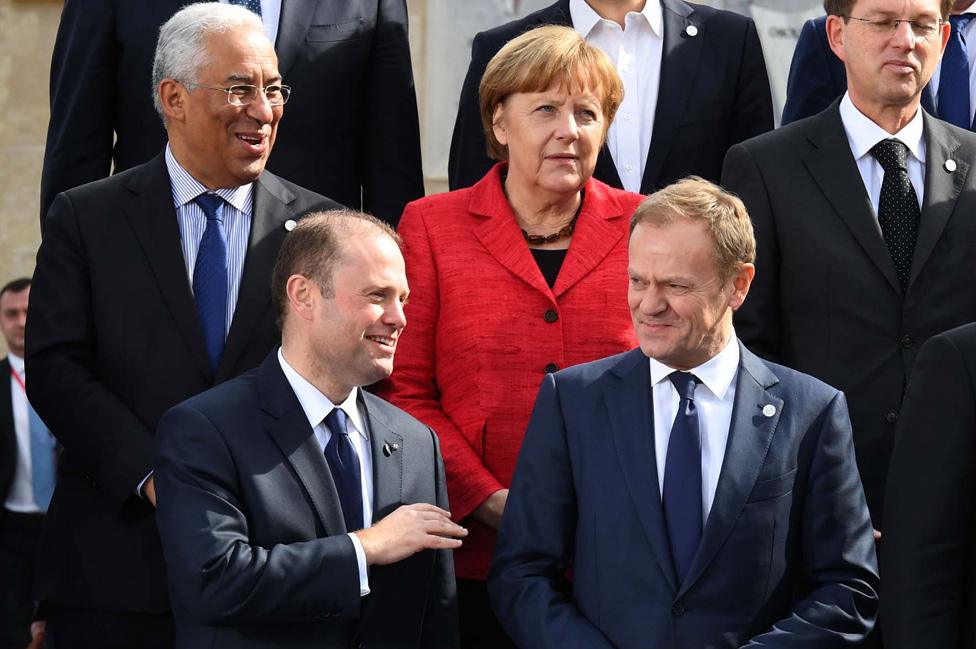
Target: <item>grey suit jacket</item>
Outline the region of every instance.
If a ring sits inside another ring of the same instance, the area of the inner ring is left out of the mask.
[[[858,462],[875,528],[882,529],[882,495],[903,393],[919,346],[932,335],[976,319],[976,177],[970,169],[976,154],[976,135],[923,114],[926,161],[924,202],[909,284],[903,293],[852,153],[835,103],[826,111],[733,147],[726,158],[722,184],[743,198],[754,224],[758,242],[757,271],[748,299],[736,315],[736,331],[743,341],[761,355],[814,376],[842,390],[848,395]]]
[[[369,567],[370,595],[360,599],[357,562],[330,471],[298,400],[282,372],[276,353],[271,353],[258,369],[182,403],[165,414],[158,427],[155,465],[158,502],[157,520],[170,580],[179,649],[266,647],[324,649],[357,646],[391,648],[453,648],[458,646],[453,560],[449,551],[423,551],[394,565]],[[428,427],[374,395],[362,392],[373,459],[374,523],[404,504],[425,502],[448,508],[444,472],[436,437]]]

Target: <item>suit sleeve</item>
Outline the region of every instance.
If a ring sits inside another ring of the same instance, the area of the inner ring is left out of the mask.
[[[109,176],[112,166],[113,122],[116,106],[117,57],[112,4],[109,0],[65,0],[52,58],[50,78],[50,114],[41,179],[41,230],[43,234],[46,214],[57,194],[82,184]]]
[[[281,543],[268,548],[250,544],[247,514],[239,496],[238,472],[228,445],[209,419],[191,406],[181,405],[166,412],[158,427],[155,463],[158,504],[156,519],[168,570],[170,587],[187,612],[201,624],[222,625],[335,617],[358,617],[360,612],[359,579],[356,555],[351,539],[345,534],[301,542]]]
[[[366,123],[362,129],[366,136],[363,174],[363,200],[364,210],[395,226],[406,204],[424,195],[418,113],[407,31],[407,8],[404,0],[380,0],[367,80]]]
[[[735,102],[726,148],[760,134],[772,130],[774,126],[772,99],[766,66],[761,44],[754,22],[750,18],[747,22],[744,42],[742,48],[742,60],[735,95]]]
[[[460,642],[459,638],[456,585],[452,551],[445,549],[435,551],[434,572],[432,578],[422,630],[421,649],[458,649]],[[434,452],[435,478],[437,493],[437,506],[450,512],[444,468],[437,436],[431,431]]]
[[[402,239],[408,282],[412,289],[406,312],[408,324],[399,340],[396,361],[396,369],[381,391],[383,396],[438,432],[442,445],[454,520],[463,520],[493,493],[504,487],[484,465],[481,459],[462,432],[442,409],[436,375],[436,344],[439,315],[439,283],[437,269],[421,207],[415,203],[407,206],[399,230]]]
[[[497,50],[488,41],[483,32],[475,36],[472,45],[471,61],[463,83],[458,105],[458,110],[450,147],[449,162],[449,187],[452,191],[473,185],[485,175],[494,163],[487,155],[487,143],[483,128],[480,111],[479,86],[488,63]]]
[[[492,606],[502,625],[518,646],[542,649],[613,649],[610,641],[580,613],[572,599],[565,573],[571,562],[577,523],[576,491],[559,393],[553,375],[547,374],[541,386],[520,453],[497,541],[488,584]]]
[[[817,114],[827,108],[844,90],[838,89],[832,79],[831,65],[836,65],[833,54],[826,43],[825,35],[817,29],[815,21],[809,19],[804,24],[793,54],[787,84],[787,96],[782,117],[783,125]]]
[[[769,631],[753,638],[746,646],[791,649],[817,649],[825,647],[857,647],[874,625],[877,613],[879,581],[874,540],[866,501],[856,465],[851,427],[846,402],[839,391],[824,409],[805,444],[810,457],[807,466],[798,468],[807,471],[804,493],[794,493],[793,498],[801,502],[801,532],[802,562],[796,568],[803,576],[797,581],[807,585],[807,592],[798,594],[789,616],[777,621]]]
[[[971,622],[971,608],[967,608],[972,592],[970,572],[974,550],[974,459],[976,455],[976,399],[974,395],[972,367],[967,366],[964,355],[949,336],[943,335],[932,338],[922,349],[915,365],[898,424],[885,497],[883,620],[885,646],[895,649],[926,647],[961,647],[966,645],[962,633]]]
[[[47,231],[37,255],[26,335],[27,392],[30,402],[72,458],[72,469],[83,471],[95,481],[102,493],[120,508],[150,471],[152,456],[152,434],[143,422],[95,376],[96,346],[93,301],[87,256],[74,207],[68,194],[60,194],[52,206],[47,223]]]
[[[732,147],[726,155],[722,175],[722,186],[739,196],[746,206],[754,228],[757,245],[756,273],[745,302],[735,314],[736,334],[749,349],[765,358],[776,361],[781,353],[781,320],[779,299],[780,265],[780,256],[775,222],[763,174],[746,145],[739,144]]]

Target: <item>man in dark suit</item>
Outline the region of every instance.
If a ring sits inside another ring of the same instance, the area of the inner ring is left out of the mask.
[[[159,529],[169,572],[180,649],[260,647],[291,649],[344,649],[352,646],[457,649],[458,635],[452,549],[459,547],[467,531],[450,520],[443,465],[436,436],[427,426],[362,388],[390,375],[397,339],[406,323],[402,309],[409,291],[396,235],[388,225],[361,213],[344,211],[310,215],[285,239],[272,277],[272,293],[282,330],[282,344],[258,369],[197,396],[170,410],[159,424],[155,465],[159,491]]]
[[[424,195],[417,110],[407,35],[407,16],[405,0],[356,0],[341,2],[302,0],[251,0],[250,6],[261,6],[265,29],[276,46],[281,74],[295,91],[267,168],[283,177],[347,205],[360,207],[393,224],[397,221],[405,204]],[[57,193],[143,163],[156,156],[167,137],[147,91],[159,27],[189,0],[154,0],[150,2],[124,2],[116,0],[65,0],[51,67],[51,113],[42,175],[41,224]]]
[[[938,647],[942,649],[973,649],[976,645],[976,577],[974,559],[976,543],[976,482],[976,347],[976,324],[969,324],[932,337],[919,352],[898,425],[886,492],[883,603],[883,629],[887,649],[916,649],[920,647]]]
[[[31,279],[21,278],[8,283],[0,291],[0,329],[7,345],[8,353],[0,363],[0,376],[7,378],[4,387],[0,389],[0,515],[0,647],[20,649],[26,647],[37,627],[32,625],[34,607],[31,593],[36,551],[42,523],[49,503],[55,480],[55,440],[28,403],[25,390],[24,355],[24,332],[30,292]]]
[[[539,649],[626,649],[642,647],[855,647],[873,626],[877,605],[878,574],[868,512],[857,470],[844,395],[813,378],[757,358],[736,340],[731,314],[746,298],[754,272],[755,239],[742,202],[702,179],[686,179],[647,198],[630,221],[628,301],[641,348],[546,376],[541,388],[511,484],[488,586],[497,615],[518,646]]]
[[[849,398],[858,462],[875,528],[883,533],[883,499],[885,480],[903,395],[919,346],[931,336],[976,318],[976,301],[970,269],[976,248],[976,176],[970,169],[976,154],[976,135],[928,116],[919,106],[922,89],[933,71],[949,35],[949,26],[939,21],[948,14],[948,0],[912,0],[912,24],[889,20],[873,23],[844,19],[843,15],[906,19],[899,0],[831,0],[827,28],[832,50],[845,62],[849,89],[845,97],[820,114],[731,148],[724,166],[723,183],[743,199],[756,226],[759,263],[764,270],[753,285],[751,299],[737,314],[737,329],[743,341],[761,355],[813,375],[843,390]]]
[[[173,639],[163,560],[154,518],[154,480],[150,475],[154,427],[165,410],[191,396],[258,365],[278,339],[267,286],[276,253],[288,227],[311,209],[337,207],[335,203],[264,171],[286,97],[273,49],[258,18],[244,9],[215,3],[190,5],[162,26],[155,70],[157,103],[167,125],[168,145],[154,160],[125,172],[60,194],[53,204],[37,260],[27,335],[28,397],[63,446],[59,479],[41,538],[34,597],[51,603],[47,630],[59,647],[170,647]]]
[[[474,185],[494,163],[488,157],[479,106],[479,84],[489,60],[510,40],[527,30],[545,24],[569,25],[610,55],[625,83],[625,98],[597,162],[594,177],[617,188],[646,194],[692,173],[717,182],[726,150],[733,144],[773,128],[771,94],[760,42],[751,18],[677,0],[558,0],[555,4],[522,18],[475,36],[469,69],[463,85],[450,151],[449,180],[451,190]]]

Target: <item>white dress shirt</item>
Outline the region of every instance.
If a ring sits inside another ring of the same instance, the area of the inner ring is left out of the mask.
[[[624,86],[624,99],[608,132],[607,146],[625,190],[639,193],[650,146],[658,97],[663,48],[663,15],[659,0],[648,0],[641,12],[626,13],[624,29],[614,21],[601,18],[584,0],[570,0],[569,7],[571,20],[575,30],[589,43],[603,50],[613,62]]]
[[[279,27],[281,7],[281,0],[260,0],[262,14],[261,19],[264,25],[265,32],[271,42],[276,44],[276,39]],[[223,4],[229,4],[228,0],[220,0]]]
[[[851,100],[849,94],[845,93],[840,105],[840,114],[850,147],[876,216],[877,216],[884,170],[869,150],[878,143],[889,138],[897,139],[908,147],[909,153],[907,163],[909,178],[913,186],[921,209],[924,199],[924,182],[926,150],[923,134],[923,123],[922,110],[918,110],[912,120],[896,134],[890,134],[858,110]]]
[[[370,527],[372,523],[373,484],[372,477],[372,461],[366,420],[358,401],[359,388],[354,388],[344,402],[337,406],[346,414],[348,427],[356,430],[349,430],[349,439],[352,443],[359,459],[362,494],[364,528]],[[288,362],[279,347],[278,359],[283,372],[294,392],[307,418],[323,454],[332,435],[324,421],[326,417],[336,406],[314,386],[298,373]],[[360,596],[369,595],[368,574],[365,555],[361,542],[351,531],[348,535],[353,543],[358,563],[360,582]]]
[[[32,476],[30,427],[27,398],[24,390],[12,375],[7,376],[10,387],[14,428],[16,439],[16,460],[14,476],[4,507],[9,510],[20,513],[38,513],[42,511],[37,505],[34,499]],[[24,360],[10,353],[7,357],[11,367],[21,378],[25,380]]]
[[[966,43],[970,69],[969,85],[970,103],[970,124],[976,115],[976,39],[976,17],[961,31]],[[941,63],[935,70],[929,82],[929,87],[932,93],[935,105],[938,111],[938,93],[941,74]],[[976,2],[972,2],[961,14],[976,13]]]
[[[738,374],[740,355],[737,339],[733,333],[726,346],[715,356],[703,364],[688,370],[698,378],[699,382],[695,392],[695,404],[697,409],[701,436],[702,494],[703,525],[707,520],[714,498],[725,455],[736,389],[735,382]],[[680,396],[668,377],[676,370],[650,358],[650,367],[654,415],[654,438],[660,497],[663,499],[666,459],[671,430],[679,408]]]

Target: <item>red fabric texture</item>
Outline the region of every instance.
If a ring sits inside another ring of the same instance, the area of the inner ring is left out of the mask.
[[[509,486],[536,395],[548,364],[563,368],[632,349],[637,345],[627,305],[627,232],[630,217],[643,196],[611,188],[593,178],[586,184],[584,201],[568,252],[553,289],[548,287],[519,229],[502,188],[501,175],[505,164],[497,165],[475,186],[418,200],[407,205],[399,226],[411,295],[405,310],[408,323],[399,339],[394,372],[379,388],[379,393],[432,428],[440,438],[453,517],[460,522],[495,491]],[[495,530],[468,519],[469,535],[455,555],[457,577],[484,580],[488,573]]]

